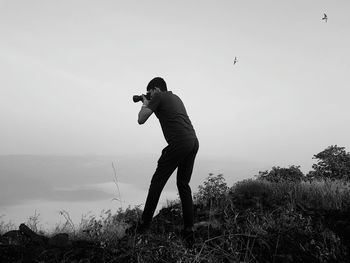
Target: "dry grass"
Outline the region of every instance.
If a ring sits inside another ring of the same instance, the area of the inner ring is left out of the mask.
[[[217,180],[211,179],[219,189],[212,189],[213,185],[207,183],[205,187],[210,187],[210,192],[221,193],[216,196],[216,201],[205,199],[206,188],[202,187],[196,203],[196,219],[197,224],[196,241],[193,249],[187,249],[183,244],[177,230],[173,227],[171,231],[165,231],[168,223],[175,224],[174,218],[181,218],[181,210],[175,208],[179,205],[179,201],[169,201],[166,209],[172,213],[161,213],[149,234],[145,236],[140,236],[125,232],[130,225],[136,224],[142,211],[137,207],[120,210],[114,214],[109,211],[104,211],[98,216],[91,216],[83,218],[79,226],[73,226],[69,221],[69,215],[65,214],[67,223],[55,230],[59,232],[69,231],[72,238],[86,239],[96,241],[104,250],[105,262],[267,262],[349,262],[349,253],[338,233],[334,232],[320,217],[315,221],[313,217],[308,215],[305,211],[335,211],[343,212],[350,211],[350,186],[348,182],[330,180],[295,183],[275,183],[259,180],[247,180],[240,182],[229,188],[225,184],[221,176],[219,185]],[[0,230],[8,229],[5,223],[0,223]]]

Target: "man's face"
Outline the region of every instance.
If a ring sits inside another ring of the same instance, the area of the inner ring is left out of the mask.
[[[155,87],[157,88],[151,89],[149,91],[151,95],[151,99],[152,98],[154,94],[160,92],[159,88]]]

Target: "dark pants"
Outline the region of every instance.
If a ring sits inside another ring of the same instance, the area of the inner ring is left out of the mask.
[[[176,168],[178,168],[177,173],[177,186],[182,206],[184,224],[184,228],[193,228],[193,203],[191,191],[189,184],[193,169],[195,159],[199,146],[198,140],[196,139],[190,139],[175,143],[172,143],[163,149],[162,154],[158,162],[157,168],[152,178],[142,217],[143,224],[149,225],[151,221],[159,200],[162,191],[166,183]]]

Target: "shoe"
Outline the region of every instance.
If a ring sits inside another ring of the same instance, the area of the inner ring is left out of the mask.
[[[144,222],[139,222],[136,226],[136,234],[141,234],[139,235],[145,234],[149,231],[150,225],[148,224],[142,223]]]
[[[191,249],[193,247],[194,243],[194,231],[192,230],[182,230],[181,232],[181,236],[185,244],[186,248]]]

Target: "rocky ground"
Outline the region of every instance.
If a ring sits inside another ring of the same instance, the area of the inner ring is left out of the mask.
[[[103,251],[99,244],[90,241],[82,240],[78,240],[70,241],[67,233],[60,233],[49,238],[35,233],[24,224],[21,224],[18,230],[13,230],[6,233],[0,237],[0,262],[45,262],[101,262]]]
[[[59,263],[68,262],[85,263],[94,262],[98,263],[113,262],[147,262],[138,260],[137,255],[145,251],[149,251],[149,248],[173,246],[178,244],[178,247],[171,248],[168,252],[175,253],[177,249],[179,254],[185,251],[178,236],[182,223],[181,210],[179,204],[162,209],[154,219],[149,240],[145,242],[140,239],[132,233],[128,233],[110,246],[105,246],[102,242],[72,238],[66,233],[60,233],[49,237],[35,233],[29,227],[24,224],[20,225],[18,230],[12,230],[0,236],[0,263],[24,262],[26,263],[37,262]],[[305,216],[311,218],[314,226],[320,225],[332,232],[340,239],[345,248],[350,249],[350,212],[342,212],[334,210],[321,211],[310,210],[300,206],[299,208]],[[201,253],[204,244],[209,237],[208,232],[210,228],[211,237],[222,236],[222,244],[227,243],[223,228],[224,224],[224,216],[220,211],[210,210],[206,207],[196,207],[195,219],[196,233],[198,243],[196,246],[199,250],[192,252],[196,258],[196,253]],[[242,224],[246,221],[246,217],[237,216],[235,219],[240,226],[240,219]],[[143,246],[143,250],[137,251],[137,245],[143,242],[138,246]]]
[[[135,251],[132,251],[136,242],[142,242],[140,236],[135,236],[135,233],[130,233],[127,229],[125,235],[112,247],[107,247],[100,242],[82,239],[70,238],[69,234],[65,233],[60,233],[49,237],[35,233],[26,224],[21,224],[18,230],[12,230],[0,236],[0,263],[25,262],[25,263],[38,262],[68,262],[85,263],[92,262],[96,263],[103,262],[128,262],[135,257]],[[180,233],[180,229],[182,224],[181,210],[179,204],[168,208],[163,208],[159,214],[154,219],[151,231],[153,233],[157,233],[161,236],[171,233],[174,238],[179,240],[179,236],[175,235]],[[148,241],[161,246],[164,240],[157,240],[157,236],[151,234]],[[197,224],[200,228],[207,228],[208,224],[203,223]]]

